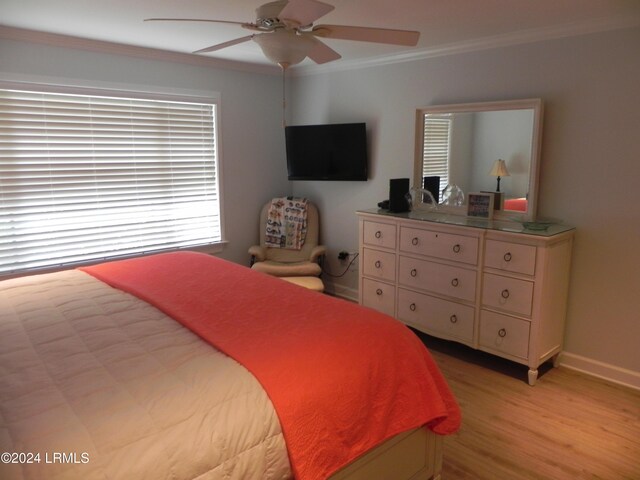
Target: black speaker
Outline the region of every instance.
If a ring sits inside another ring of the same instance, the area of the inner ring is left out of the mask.
[[[429,191],[433,196],[435,200],[436,204],[439,204],[439,194],[440,176],[429,176],[423,178],[423,188]]]
[[[410,179],[408,178],[400,178],[398,179],[390,179],[389,202],[389,211],[397,213],[409,211],[409,203],[406,196],[409,191]]]

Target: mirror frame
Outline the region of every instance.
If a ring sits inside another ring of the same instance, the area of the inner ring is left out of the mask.
[[[527,206],[527,212],[508,211],[498,210],[494,211],[494,219],[507,219],[512,218],[528,220],[535,220],[538,203],[539,172],[542,136],[543,103],[540,98],[528,99],[443,105],[437,105],[416,109],[415,155],[414,163],[413,186],[422,187],[422,169],[424,137],[424,114],[463,113],[510,110],[533,109],[534,113],[531,154],[529,173],[529,190]],[[466,215],[466,205],[458,207],[441,205],[439,209],[448,213],[460,215]],[[465,192],[465,197],[469,192]]]

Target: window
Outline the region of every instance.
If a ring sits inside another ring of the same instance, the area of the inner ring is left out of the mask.
[[[170,100],[12,90],[0,90],[0,275],[165,250],[221,243],[221,233],[215,124],[216,104]]]
[[[452,121],[449,115],[424,114],[424,119],[423,155],[422,164],[422,176],[440,176],[440,194],[448,184],[451,126]]]

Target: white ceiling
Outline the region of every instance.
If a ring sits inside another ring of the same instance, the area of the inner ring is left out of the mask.
[[[337,8],[315,23],[324,23],[415,30],[421,31],[419,45],[414,48],[392,46],[341,40],[323,40],[343,56],[342,63],[368,61],[376,59],[444,49],[464,45],[518,42],[640,25],[640,0],[325,0]],[[250,34],[239,26],[208,23],[142,22],[146,17],[165,17],[217,19],[245,22],[255,21],[255,8],[265,2],[260,0],[0,0],[0,25],[136,46],[186,53]],[[258,64],[268,64],[255,42],[248,42],[205,55],[215,58]],[[312,64],[307,58],[302,65]]]

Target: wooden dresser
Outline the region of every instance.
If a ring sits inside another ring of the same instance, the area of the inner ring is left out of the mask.
[[[537,379],[539,365],[552,358],[555,363],[562,347],[574,228],[556,224],[545,231],[526,231],[519,223],[481,220],[459,216],[426,212],[393,214],[383,210],[358,211],[361,265],[359,280],[359,300],[361,304],[389,314],[410,326],[431,335],[459,342],[528,366],[528,382],[533,386]]]

